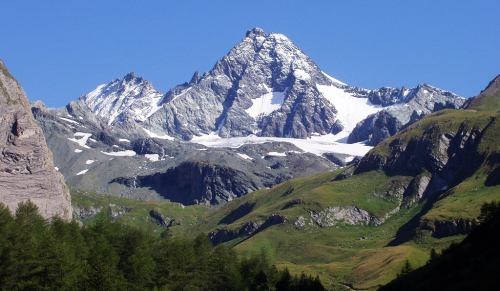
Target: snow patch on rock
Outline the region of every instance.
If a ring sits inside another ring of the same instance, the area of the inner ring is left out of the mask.
[[[252,106],[244,111],[255,119],[259,117],[267,116],[268,115],[281,107],[284,101],[286,92],[274,92],[268,88],[268,93],[261,96],[252,100]]]
[[[160,154],[145,154],[145,157],[151,161],[158,161],[160,160],[159,155]]]
[[[239,153],[237,153],[237,155],[244,159],[248,160],[252,160],[254,159],[249,156],[245,154]]]
[[[143,129],[150,137],[155,138],[169,140],[174,140],[174,138],[170,136],[166,135],[163,135],[161,136],[150,131],[144,128]]]
[[[73,138],[68,138],[69,140],[74,142],[78,144],[82,147],[89,149],[90,147],[86,145],[86,143],[89,138],[92,134],[90,133],[77,132],[75,133]],[[81,137],[79,138],[76,137]]]
[[[111,152],[104,152],[102,151],[100,152],[106,155],[115,156],[135,156],[136,154],[137,153],[131,150],[125,150],[127,151]]]
[[[76,174],[76,176],[81,175],[83,175],[88,172],[88,169],[84,169],[86,170],[81,171]]]

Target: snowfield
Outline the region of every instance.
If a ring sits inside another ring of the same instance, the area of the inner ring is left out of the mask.
[[[157,154],[145,154],[145,156],[148,160],[153,161],[159,161],[160,159],[159,160],[159,155]]]
[[[249,115],[255,119],[259,117],[266,116],[273,112],[281,107],[284,101],[286,92],[274,92],[267,88],[269,92],[259,97],[251,100],[253,103],[251,107],[245,110]]]
[[[170,136],[166,135],[161,136],[154,133],[144,128],[143,129],[150,137],[155,138],[163,139],[168,140],[174,140],[174,138]]]
[[[338,111],[337,118],[341,121],[344,126],[344,131],[350,133],[356,126],[356,124],[368,117],[370,115],[378,112],[384,108],[381,106],[371,104],[368,98],[358,98],[353,96],[353,94],[348,93],[341,89],[334,86],[327,86],[317,85],[318,89],[323,95]]]
[[[106,155],[115,156],[134,156],[137,154],[134,151],[130,150],[125,150],[127,151],[111,152],[104,152],[102,151],[100,152]]]
[[[353,156],[363,156],[374,147],[367,146],[363,143],[348,144],[341,142],[347,138],[347,135],[338,133],[337,135],[328,134],[330,135],[317,136],[307,139],[284,138],[272,137],[259,137],[252,135],[246,137],[222,138],[214,134],[195,137],[190,142],[201,144],[207,147],[218,148],[238,148],[246,144],[257,144],[269,142],[289,142],[306,152],[312,153],[320,156],[325,153],[336,153],[347,154]],[[284,153],[275,153],[277,154],[284,155]]]

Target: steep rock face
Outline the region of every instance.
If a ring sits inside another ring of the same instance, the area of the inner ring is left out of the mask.
[[[218,165],[212,165],[207,163],[189,162],[185,162],[176,167],[169,169],[164,173],[159,173],[147,176],[140,176],[133,180],[118,178],[110,182],[118,182],[129,186],[148,187],[155,189],[161,196],[174,202],[178,202],[189,205],[192,204],[218,204],[229,201],[253,191],[258,190],[258,187],[252,179],[245,173],[229,167],[225,167]]]
[[[477,221],[472,220],[456,219],[458,220],[446,221],[437,221],[429,222],[427,221],[423,223],[422,229],[426,229],[430,231],[433,237],[439,238],[449,236],[461,234],[468,234],[475,225],[477,225]]]
[[[8,206],[14,212],[19,202],[30,200],[38,206],[42,215],[47,218],[57,215],[66,220],[71,220],[72,214],[69,191],[64,182],[63,176],[56,171],[52,159],[52,154],[46,144],[42,130],[35,121],[30,109],[30,104],[20,84],[10,75],[2,61],[0,61],[0,167],[0,201]]]
[[[446,91],[424,84],[411,89],[401,88],[403,89],[386,88],[375,90],[368,95],[369,100],[373,103],[388,107],[376,113],[369,116],[357,125],[349,136],[348,143],[354,143],[367,140],[368,145],[374,146],[412,124],[426,115],[444,109],[458,109],[463,106],[466,100],[453,93]]]
[[[482,168],[481,175],[487,175],[486,185],[498,176],[498,165],[497,134],[500,127],[500,121],[496,113],[491,111],[481,112],[469,110],[445,110],[433,114],[414,124],[396,135],[384,141],[371,151],[356,165],[347,172],[341,178],[360,173],[376,170],[380,170],[390,175],[399,174],[413,177],[403,196],[403,207],[408,207],[429,197],[434,197],[459,184]]]

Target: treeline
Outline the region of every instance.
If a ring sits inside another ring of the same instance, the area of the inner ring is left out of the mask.
[[[160,238],[151,232],[114,222],[105,211],[100,214],[93,225],[88,227],[81,227],[76,221],[68,222],[55,218],[48,222],[38,212],[37,206],[29,202],[20,203],[14,217],[4,205],[0,203],[0,290],[278,290],[325,290],[318,278],[303,274],[299,276],[291,276],[287,269],[279,270],[272,264],[264,251],[253,255],[249,258],[239,258],[234,250],[222,245],[214,248],[205,234],[200,234],[195,239],[184,237],[170,237],[166,231]]]
[[[428,263],[423,267],[413,270],[407,261],[395,280],[380,288],[381,291],[398,290],[414,291],[423,290],[427,291],[434,290],[466,291],[471,290],[498,290],[500,283],[500,277],[497,270],[500,265],[500,248],[498,247],[500,239],[500,202],[490,202],[482,205],[478,220],[480,224],[472,229],[470,234],[460,243],[453,243],[439,254],[432,248]]]

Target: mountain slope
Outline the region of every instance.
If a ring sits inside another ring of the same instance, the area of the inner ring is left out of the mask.
[[[500,88],[500,75],[499,75],[489,83],[487,87],[477,96],[469,99],[467,103],[464,106],[465,108],[473,110],[485,111],[492,110],[492,111],[500,109],[500,100],[499,96]]]
[[[64,182],[63,176],[54,168],[51,152],[46,144],[42,130],[37,124],[32,115],[29,102],[22,87],[10,74],[2,61],[0,60],[0,147],[0,202],[6,204],[14,213],[19,202],[30,200],[38,206],[42,215],[46,218],[57,216],[67,220],[71,220],[71,209],[69,191]]]
[[[499,238],[499,233],[500,229],[498,204],[494,202],[482,207],[481,216],[483,220],[482,224],[474,228],[470,234],[459,244],[452,245],[439,255],[436,253],[426,265],[398,278],[378,290],[495,290],[500,283],[500,279],[495,272],[500,261],[500,255],[497,244]]]

